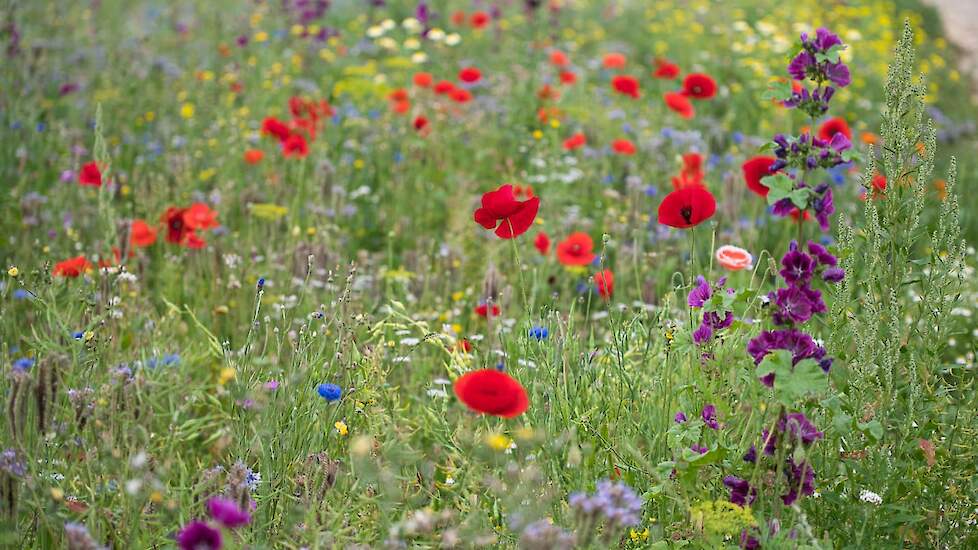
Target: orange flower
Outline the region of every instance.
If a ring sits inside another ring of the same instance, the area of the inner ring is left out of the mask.
[[[604,56],[602,64],[603,64],[604,68],[613,69],[623,68],[626,64],[627,59],[626,59],[625,55],[617,52],[610,52]]]
[[[130,242],[132,247],[146,247],[154,244],[157,238],[157,230],[150,226],[143,219],[137,219],[132,221],[130,232]]]
[[[244,159],[246,163],[253,165],[258,164],[263,159],[264,155],[263,151],[256,149],[250,149],[245,151],[244,155]]]

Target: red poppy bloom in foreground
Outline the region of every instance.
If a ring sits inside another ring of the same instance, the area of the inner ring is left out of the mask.
[[[777,160],[773,157],[767,156],[756,156],[746,161],[742,166],[745,181],[748,188],[753,192],[762,197],[767,197],[769,190],[760,180],[775,173],[769,167]]]
[[[599,295],[605,299],[610,299],[613,293],[614,283],[614,276],[612,271],[607,269],[597,273],[594,277],[595,285]]]
[[[674,79],[678,77],[680,73],[680,70],[679,66],[665,59],[658,59],[655,61],[656,65],[656,69],[653,73],[653,77],[661,79]]]
[[[80,185],[85,186],[91,186],[100,187],[102,184],[102,175],[100,169],[94,161],[83,165],[80,170],[78,180]]]
[[[532,197],[523,201],[516,200],[512,185],[506,184],[491,192],[486,193],[482,196],[480,208],[476,209],[473,216],[475,221],[487,229],[494,229],[497,236],[504,239],[509,239],[518,236],[527,231],[532,224],[538,211],[540,201],[538,197]]]
[[[843,134],[846,138],[851,140],[852,136],[851,130],[845,119],[839,117],[835,117],[827,120],[821,124],[818,130],[818,137],[823,140],[830,141],[835,134],[839,133]]]
[[[564,265],[575,266],[581,266],[590,264],[595,258],[593,251],[593,242],[591,238],[588,234],[581,232],[577,232],[570,235],[563,241],[557,244],[556,251],[557,257],[559,262]]]
[[[482,303],[474,308],[473,312],[482,317],[486,317],[490,316],[490,312],[488,304]],[[492,304],[491,315],[493,317],[497,317],[501,314],[501,310],[498,304]]]
[[[494,369],[485,369],[467,373],[456,380],[453,387],[455,395],[468,407],[477,412],[507,418],[519,416],[526,411],[529,405],[529,400],[526,392],[519,382],[507,374]]]
[[[640,86],[638,81],[635,77],[628,75],[617,75],[612,80],[612,85],[615,90],[620,93],[638,99],[640,96]]]
[[[633,155],[636,151],[636,147],[630,140],[626,139],[618,139],[612,142],[612,148],[617,154],[624,155]]]
[[[712,194],[704,186],[691,186],[676,190],[668,194],[658,208],[658,223],[672,227],[683,229],[695,226],[713,216],[716,210],[716,202]]]
[[[684,79],[682,94],[695,99],[709,99],[715,96],[717,90],[717,86],[714,80],[706,74],[696,73],[687,75]]]
[[[72,278],[76,278],[86,271],[93,269],[93,265],[82,255],[57,263],[52,270],[52,275]]]
[[[460,71],[458,76],[461,81],[469,83],[473,83],[479,81],[482,77],[481,73],[479,69],[475,67],[465,67]]]
[[[130,242],[133,247],[146,247],[154,244],[157,238],[157,230],[150,226],[143,219],[137,219],[132,221],[130,232]]]
[[[549,236],[544,232],[539,233],[534,241],[534,245],[541,255],[546,255],[549,253],[551,242]]]
[[[686,96],[678,92],[666,92],[663,97],[666,104],[669,108],[684,118],[691,118],[694,116],[695,112],[692,104]]]
[[[587,140],[585,134],[581,133],[576,133],[564,141],[563,144],[564,149],[569,150],[573,150],[578,148],[586,144]]]

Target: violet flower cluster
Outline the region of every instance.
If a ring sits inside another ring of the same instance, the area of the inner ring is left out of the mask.
[[[249,511],[240,508],[234,500],[222,497],[215,497],[208,500],[207,505],[209,516],[218,524],[215,526],[208,522],[200,520],[190,521],[177,535],[177,543],[182,550],[217,550],[223,547],[223,539],[220,527],[235,529],[251,522],[251,516]]]
[[[693,341],[698,345],[704,344],[712,340],[718,331],[730,327],[734,319],[733,312],[725,311],[721,313],[714,311],[704,311],[700,325],[693,333]],[[722,277],[713,286],[702,276],[698,276],[696,280],[696,286],[688,293],[687,302],[690,308],[704,308],[715,293],[722,291],[722,287],[726,282],[726,278]],[[725,293],[732,294],[734,289],[726,289]]]
[[[640,524],[643,501],[629,486],[623,483],[604,480],[598,482],[595,493],[591,495],[581,492],[574,493],[569,496],[568,503],[582,521],[588,524],[593,525],[603,519],[610,529],[621,529]]]
[[[824,28],[818,28],[814,37],[810,37],[806,32],[801,34],[801,49],[790,62],[787,69],[791,77],[798,81],[810,80],[816,83],[816,88],[811,93],[802,85],[794,90],[791,97],[783,103],[790,108],[797,107],[810,114],[813,118],[827,111],[829,102],[834,94],[836,87],[843,88],[851,82],[849,67],[839,59],[839,53],[846,47],[837,35]]]

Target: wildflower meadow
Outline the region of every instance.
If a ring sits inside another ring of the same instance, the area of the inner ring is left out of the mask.
[[[385,0],[1,0],[0,5],[0,264],[0,548],[51,549],[581,548],[752,549],[978,548],[978,399],[975,370],[978,341],[978,167],[974,76],[961,71],[964,53],[945,39],[940,14],[917,0],[781,1]]]

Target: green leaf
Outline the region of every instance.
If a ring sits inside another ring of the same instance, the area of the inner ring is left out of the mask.
[[[824,52],[815,53],[815,60],[820,63],[826,62],[833,63],[838,63],[840,59],[840,53],[844,46],[840,44],[834,45]]]
[[[883,436],[883,428],[881,424],[878,420],[873,420],[866,423],[858,423],[857,426],[863,433],[867,433],[877,441],[881,440]]]
[[[790,81],[776,81],[771,83],[769,87],[761,97],[765,100],[770,100],[783,101],[789,99],[792,94],[792,87]]]
[[[790,196],[794,188],[794,182],[791,178],[784,174],[775,174],[761,179],[761,183],[770,189],[767,198],[769,205],[773,205],[779,201]]]
[[[786,406],[790,406],[800,399],[813,395],[818,395],[825,392],[828,387],[828,378],[817,362],[811,359],[804,359],[792,368],[792,353],[787,350],[775,350],[767,355],[756,368],[756,375],[760,378],[772,373],[775,375],[774,392],[776,399]]]
[[[807,188],[800,188],[791,192],[788,197],[798,209],[803,210],[807,208],[810,196],[811,196],[811,190]]]
[[[841,157],[844,162],[861,162],[863,158],[861,154],[856,150],[851,148],[842,152]]]

